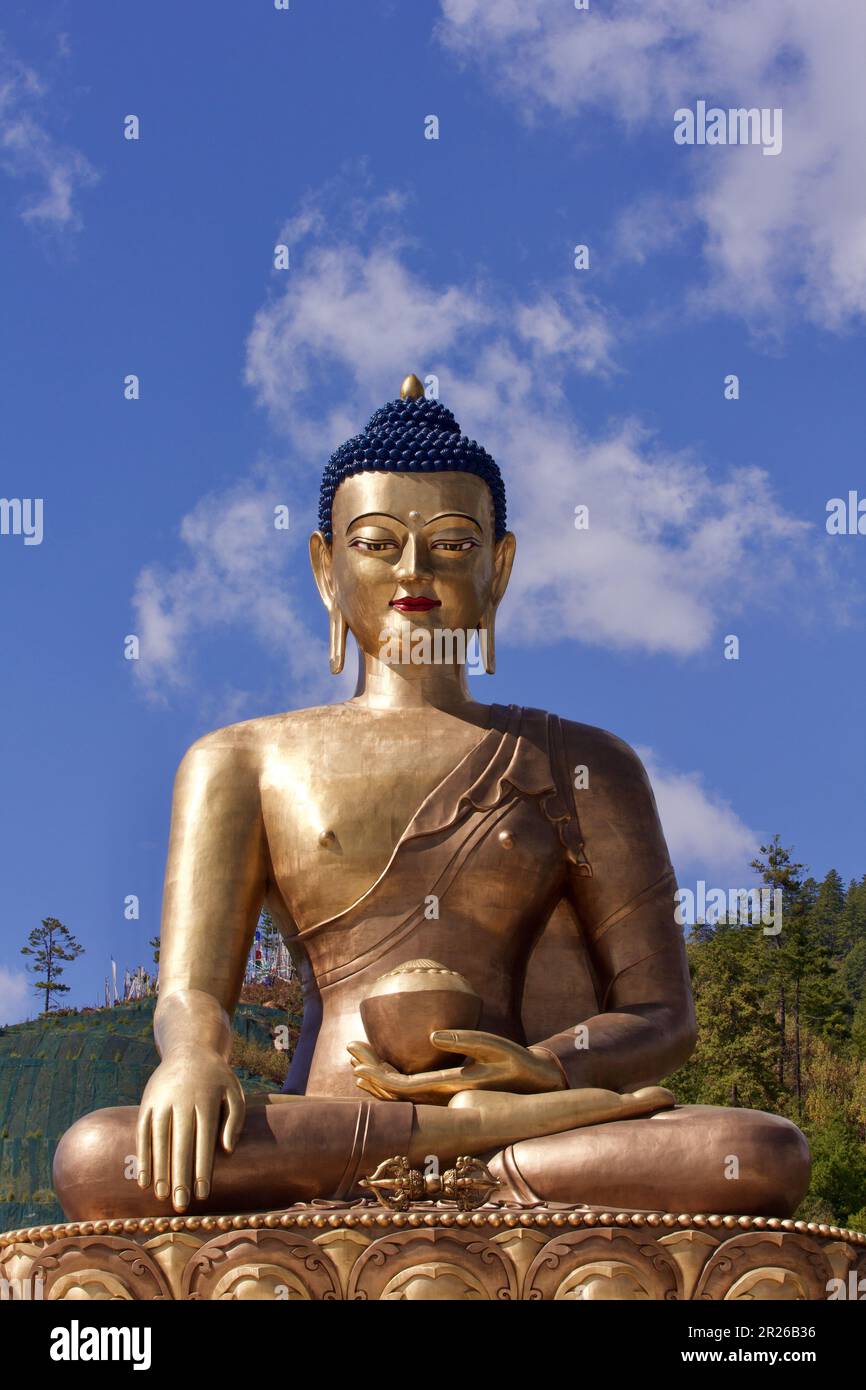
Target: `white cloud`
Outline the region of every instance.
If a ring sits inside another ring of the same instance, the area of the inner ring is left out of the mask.
[[[740,466],[714,476],[693,451],[671,451],[634,418],[614,421],[604,433],[590,437],[568,400],[570,374],[606,377],[616,371],[617,327],[599,302],[566,283],[519,297],[485,283],[432,285],[412,265],[413,250],[390,228],[386,246],[361,217],[353,239],[311,200],[286,230],[293,264],[256,316],[247,343],[246,379],[291,447],[280,472],[312,521],[320,470],[333,447],[363,427],[374,405],[393,398],[406,371],[438,375],[443,399],[498,459],[506,480],[510,520],[518,535],[518,560],[498,625],[505,641],[541,645],[565,639],[617,649],[686,657],[718,647],[735,614],[787,598],[792,577],[810,592],[815,615],[823,612],[825,587],[811,527],[784,511],[764,470]],[[285,484],[260,476],[200,502],[180,526],[184,551],[170,567],[147,566],[139,575],[135,595],[136,628],[143,646],[137,674],[146,693],[158,698],[191,682],[202,643],[213,632],[245,629],[266,646],[274,660],[255,679],[260,705],[277,662],[281,705],[346,697],[352,686],[354,660],[340,684],[327,675],[323,622],[311,637],[301,616],[311,580],[299,548],[308,527],[297,522],[290,537],[272,530],[272,507],[287,498]],[[239,685],[220,692],[220,714],[227,721],[250,705],[249,689]],[[574,510],[581,503],[589,507],[589,530],[574,529]],[[378,202],[388,212],[401,204],[397,194]]]
[[[13,970],[0,966],[0,1026],[12,1024],[23,1021],[33,1013],[32,1001],[28,994],[29,981],[25,972]]]
[[[546,0],[441,0],[440,40],[461,59],[478,63],[530,119],[547,109],[569,118],[591,106],[615,117],[632,136],[638,132],[649,154],[678,166],[691,181],[690,208],[672,195],[676,221],[684,228],[694,220],[702,227],[708,273],[700,298],[710,306],[745,314],[759,327],[778,328],[794,308],[825,328],[840,329],[866,314],[866,185],[861,155],[866,135],[866,88],[862,76],[862,55],[866,48],[866,7],[841,0],[777,0],[761,7],[749,0],[642,0],[614,0],[585,12]],[[683,149],[673,146],[673,111],[700,98],[725,107],[782,107],[784,141],[781,155],[765,159],[757,147]],[[670,245],[670,227],[661,242]]]
[[[227,723],[247,712],[250,699],[262,700],[269,684],[277,683],[273,693],[282,708],[299,700],[333,699],[335,682],[328,675],[325,613],[318,633],[311,632],[300,615],[294,591],[299,567],[303,572],[306,531],[294,517],[288,531],[274,528],[274,507],[289,503],[285,488],[271,478],[246,479],[231,489],[204,497],[179,524],[183,550],[172,566],[147,565],[137,578],[133,600],[135,634],[140,638],[140,657],[133,669],[146,695],[159,700],[192,684],[202,643],[216,631],[251,633],[266,655],[258,672],[243,672],[252,689],[235,683],[211,694],[211,713]]]
[[[502,348],[486,356],[480,380],[456,384],[452,397],[505,469],[511,517],[518,536],[518,557],[503,614],[503,631],[519,641],[542,643],[568,638],[615,648],[690,655],[705,649],[718,634],[718,625],[749,604],[770,604],[791,577],[809,527],[787,514],[775,498],[767,474],[756,468],[736,468],[720,479],[713,478],[693,454],[668,451],[633,419],[615,424],[605,436],[589,438],[561,399],[546,395],[543,381],[534,377],[525,393],[496,391],[497,371],[509,380]],[[589,507],[589,529],[575,530],[574,509],[581,504]]]
[[[548,362],[555,357],[570,358],[573,369],[582,373],[606,376],[615,370],[613,355],[615,331],[610,315],[588,296],[569,285],[559,287],[556,296],[543,290],[533,302],[516,306],[513,313],[513,328],[524,349],[537,361]]]
[[[364,425],[374,402],[392,398],[403,375],[424,362],[435,373],[435,362],[463,361],[477,343],[518,342],[527,367],[517,372],[524,385],[530,381],[533,365],[566,359],[580,372],[606,376],[615,371],[616,324],[597,299],[567,281],[525,303],[503,298],[482,283],[433,284],[411,268],[413,249],[398,222],[407,198],[395,189],[378,198],[360,173],[364,198],[351,197],[345,180],[331,181],[318,196],[306,198],[298,214],[285,225],[278,239],[291,247],[292,271],[280,277],[269,300],[257,313],[247,343],[246,380],[279,428],[318,471],[332,448]]]
[[[429,356],[453,349],[460,338],[488,321],[489,312],[474,289],[454,286],[438,291],[412,275],[394,250],[376,246],[367,254],[348,242],[335,245],[319,242],[309,250],[282,294],[274,297],[256,316],[248,342],[246,378],[277,423],[322,466],[321,451],[328,440],[331,447],[361,426],[364,403],[396,395],[394,376],[404,363],[417,361],[420,347]]]
[[[761,835],[747,826],[724,799],[707,790],[699,772],[680,773],[664,768],[651,749],[639,748],[639,753],[650,777],[671,856],[683,886],[687,886],[686,875],[690,873],[715,887],[750,887],[755,880],[755,871],[749,867],[762,842]]]
[[[47,111],[46,88],[36,72],[17,59],[0,40],[0,165],[6,174],[31,186],[20,206],[20,215],[25,222],[55,229],[75,229],[82,224],[76,201],[80,190],[96,182],[98,176],[86,157],[79,151],[58,141],[52,131],[52,120]]]
[[[643,264],[652,256],[675,246],[695,221],[696,213],[687,200],[677,200],[655,193],[642,196],[630,205],[619,217],[615,232],[615,254],[623,260]]]
[[[316,227],[316,246],[300,255],[283,289],[257,315],[248,344],[246,379],[309,466],[307,489],[333,446],[363,426],[373,405],[392,397],[407,370],[438,375],[443,396],[471,435],[481,438],[503,468],[519,546],[512,587],[502,611],[502,631],[516,640],[545,643],[565,637],[625,649],[688,655],[707,647],[723,621],[747,604],[769,602],[782,588],[800,554],[808,527],[783,511],[763,470],[743,467],[713,479],[696,456],[664,449],[637,421],[619,421],[603,437],[589,438],[570,408],[564,386],[569,372],[604,376],[615,370],[615,327],[600,305],[571,287],[539,290],[532,299],[517,299],[490,285],[432,287],[390,246],[322,241],[322,223],[308,216],[305,225]],[[581,503],[590,507],[590,530],[575,531],[574,508]]]

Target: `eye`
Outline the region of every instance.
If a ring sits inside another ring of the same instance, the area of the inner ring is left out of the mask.
[[[396,543],[393,541],[387,541],[371,540],[359,537],[352,540],[349,544],[350,548],[356,548],[368,553],[380,553],[389,549],[396,549]]]
[[[477,547],[479,542],[472,538],[468,538],[456,541],[437,541],[432,544],[431,549],[442,549],[451,552],[465,552]]]

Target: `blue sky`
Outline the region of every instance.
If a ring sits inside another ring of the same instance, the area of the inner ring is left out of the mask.
[[[0,535],[3,659],[0,1022],[34,1010],[18,950],[42,916],[61,917],[87,947],[67,973],[71,1002],[93,1002],[113,954],[121,967],[148,960],[147,939],[157,932],[172,777],[185,747],[205,730],[239,718],[346,697],[349,685],[327,675],[325,621],[305,558],[323,460],[414,372],[439,376],[441,398],[501,462],[519,556],[497,628],[497,676],[477,679],[477,698],[534,705],[612,729],[640,749],[651,771],[681,882],[748,887],[747,863],[762,838],[778,831],[816,874],[865,872],[863,687],[866,536],[828,536],[826,501],[865,488],[863,361],[866,97],[856,67],[866,20],[841,1],[784,0],[757,10],[745,0],[652,0],[639,9],[614,2],[577,13],[569,0],[296,0],[282,13],[268,0],[128,6],[6,5],[0,54],[3,497],[44,499],[43,543]],[[673,111],[696,102],[783,108],[784,148],[675,146]],[[578,504],[590,507],[590,531],[577,533],[571,519]],[[276,504],[291,506],[290,531],[273,531]],[[140,635],[141,661],[122,659],[128,633]],[[140,897],[140,921],[124,921],[124,897]],[[273,269],[276,244],[290,246],[290,270]],[[140,140],[122,138],[126,115],[140,116]],[[740,637],[739,661],[723,659],[725,635]],[[140,376],[140,400],[122,396],[127,373]],[[589,245],[589,270],[573,268],[574,245]],[[740,399],[724,400],[727,374],[739,375]],[[439,140],[423,137],[428,115],[439,116]]]

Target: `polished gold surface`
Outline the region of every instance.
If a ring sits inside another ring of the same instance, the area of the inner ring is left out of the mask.
[[[416,1074],[434,1069],[443,1062],[443,1049],[453,1054],[453,1030],[476,1029],[483,1002],[463,975],[431,960],[408,961],[380,978],[361,1001],[360,1012],[366,1036],[373,1053],[371,1060],[374,1067],[380,1061],[404,1074]],[[356,1077],[360,1083],[360,1067],[356,1067]]]
[[[413,1202],[401,1211],[361,1202],[347,1208],[335,1203],[251,1215],[166,1217],[75,1223],[16,1231],[0,1237],[0,1278],[7,1281],[12,1299],[33,1297],[36,1289],[47,1301],[151,1299],[165,1301],[439,1299],[555,1301],[584,1300],[819,1301],[842,1297],[866,1275],[866,1235],[843,1228],[762,1217],[517,1206],[495,1202],[472,1211],[460,1211],[454,1203]]]
[[[414,374],[409,374],[404,379],[400,391],[400,395],[402,399],[420,399],[424,394],[424,386],[420,379]]]
[[[492,669],[494,620],[514,563],[515,537],[494,538],[492,497],[482,479],[462,473],[369,473],[346,477],[334,496],[332,544],[318,531],[309,542],[314,576],[329,617],[331,670],[341,669],[350,630],[361,652],[357,691],[348,702],[247,721],[206,735],[186,753],[176,780],[165,891],[156,1037],[161,1059],[139,1105],[85,1115],[62,1139],[55,1162],[55,1185],[68,1216],[89,1219],[279,1207],[326,1197],[345,1202],[385,1160],[398,1153],[420,1170],[433,1155],[443,1170],[467,1153],[486,1161],[505,1201],[661,1209],[673,1204],[784,1216],[796,1208],[808,1184],[809,1156],[802,1134],[785,1119],[748,1110],[681,1106],[657,1083],[690,1056],[696,1029],[682,931],[674,919],[674,878],[649,782],[635,753],[610,733],[538,710],[480,704],[472,695],[454,634],[484,633]],[[304,1029],[291,1067],[292,1093],[249,1106],[229,1062],[230,1024],[259,910],[265,901],[279,924],[305,984]],[[376,981],[417,960],[432,961],[466,979],[481,1001],[476,1024],[458,1027],[423,994],[435,1050],[406,1073],[376,1049],[394,1032],[394,1015],[364,1026],[365,1000],[387,1013],[408,991],[376,995]],[[454,1270],[447,1260],[432,1283],[453,1288]],[[633,1275],[619,1272],[597,1288],[623,1289]],[[573,772],[588,767],[590,784],[575,792]],[[138,1154],[138,1185],[129,1180],[129,1153]]]

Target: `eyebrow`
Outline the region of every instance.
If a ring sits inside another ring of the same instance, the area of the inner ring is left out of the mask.
[[[401,525],[405,526],[405,522],[400,518],[388,513],[375,512],[363,514],[353,519],[346,528],[346,535],[356,525],[368,518],[386,518],[394,521]],[[447,511],[430,518],[425,526],[437,521],[452,517],[464,519],[472,524],[483,534],[481,524],[469,514]]]
[[[431,524],[436,521],[452,517],[465,519],[475,526],[479,531],[483,531],[481,525],[477,520],[469,514],[456,512],[447,511],[431,518],[425,525]]]

